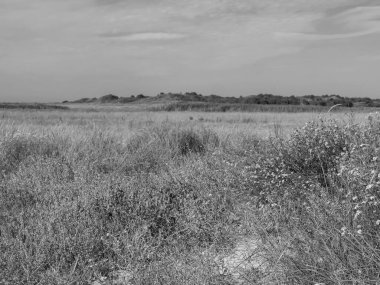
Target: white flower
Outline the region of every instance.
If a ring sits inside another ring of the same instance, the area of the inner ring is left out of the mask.
[[[367,184],[366,190],[369,190],[373,188],[375,186],[373,184],[369,184],[368,186]]]
[[[354,217],[354,221],[355,220],[359,217],[359,214],[360,216],[362,212],[361,211],[357,211]]]

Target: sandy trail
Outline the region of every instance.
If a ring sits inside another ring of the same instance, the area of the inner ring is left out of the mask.
[[[254,237],[245,237],[238,241],[232,251],[228,254],[219,257],[219,272],[222,274],[230,274],[236,280],[238,284],[242,284],[249,279],[254,278],[253,274],[254,275],[265,269],[266,265],[265,260],[260,252],[260,248],[259,246],[261,242],[258,238]]]

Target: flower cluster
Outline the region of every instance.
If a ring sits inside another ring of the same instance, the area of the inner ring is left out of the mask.
[[[348,150],[351,133],[356,131],[356,126],[343,126],[334,120],[328,121],[321,120],[308,123],[302,128],[294,132],[289,140],[279,142],[279,155],[282,157],[285,164],[289,169],[295,172],[307,174],[319,174],[326,173],[336,168],[336,158]]]
[[[353,203],[353,222],[359,234],[367,234],[372,235],[380,230],[380,159],[380,114],[376,113],[368,117],[368,123],[361,129],[360,140],[352,142],[350,152],[342,156],[338,175],[339,175],[347,190],[345,197]]]

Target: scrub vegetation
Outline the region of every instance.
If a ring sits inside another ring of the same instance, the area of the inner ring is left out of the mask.
[[[116,272],[128,273],[126,284],[380,284],[380,114],[288,114],[262,113],[258,114],[174,112],[133,113],[100,111],[87,113],[81,110],[26,111],[1,111],[0,119],[0,284],[117,284],[112,280]],[[255,241],[255,251],[248,257],[254,265],[245,267],[237,274],[226,262],[221,264],[221,257],[228,256],[242,239]]]

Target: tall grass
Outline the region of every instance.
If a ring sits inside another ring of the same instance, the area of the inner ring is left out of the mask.
[[[224,241],[228,236],[228,214],[232,206],[228,188],[218,189],[224,179],[215,172],[210,175],[202,158],[219,146],[218,138],[212,131],[200,128],[182,129],[175,125],[165,124],[144,130],[127,141],[116,135],[96,130],[74,140],[55,133],[40,137],[34,134],[22,133],[12,130],[4,135],[0,141],[1,171],[2,175],[0,197],[1,220],[0,224],[2,257],[1,263],[2,283],[19,284],[59,284],[69,282],[85,283],[99,275],[108,276],[116,267],[133,266],[134,270],[144,270],[149,264],[163,262],[165,255],[180,248],[199,247]],[[189,159],[194,162],[186,164]]]
[[[51,104],[31,103],[0,103],[0,109],[28,109],[33,110],[31,109],[40,110],[52,109],[59,110],[67,110],[70,108],[66,106],[55,105]]]
[[[289,112],[293,113],[298,112],[320,112],[327,111],[329,107],[324,107],[313,105],[275,105],[253,104],[224,103],[213,103],[191,102],[176,102],[171,104],[162,105],[150,108],[149,110],[154,111],[164,111],[168,112],[177,111],[190,111],[213,112]]]
[[[313,121],[286,137],[282,132],[283,123],[265,122],[274,135],[270,139],[258,138],[251,132],[241,131],[256,126],[256,117],[247,117],[236,114],[206,116],[195,113],[193,121],[188,119],[188,114],[177,114],[173,117],[152,114],[134,115],[98,113],[90,114],[22,113],[19,117],[8,114],[2,119],[0,131],[0,260],[0,284],[90,284],[94,281],[104,279],[111,281],[113,275],[122,270],[130,275],[133,284],[378,284],[380,279],[380,211],[379,180],[380,118],[375,114],[363,121],[328,119]],[[242,237],[256,240],[260,256],[250,256],[265,261],[260,268],[247,268],[237,279],[231,268],[221,272],[218,260],[231,252]],[[216,126],[233,126],[222,131]],[[232,131],[243,125],[239,132]]]

